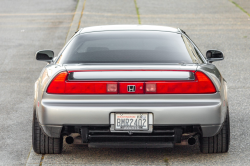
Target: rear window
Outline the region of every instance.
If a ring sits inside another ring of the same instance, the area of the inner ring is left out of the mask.
[[[81,34],[75,37],[66,48],[63,52],[58,62],[62,64],[81,63],[197,63],[201,60],[197,60],[197,56],[194,56],[190,50],[187,43],[181,34],[167,32],[153,31],[105,31],[103,32],[96,32]]]

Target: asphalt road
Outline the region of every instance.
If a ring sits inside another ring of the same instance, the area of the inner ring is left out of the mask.
[[[170,165],[249,165],[250,159],[250,132],[249,128],[250,110],[250,80],[249,76],[250,48],[250,16],[243,11],[250,13],[250,1],[240,0],[234,0],[235,4],[228,0],[212,0],[208,1],[202,0],[156,0],[152,1],[136,0],[139,11],[139,16],[133,0],[86,0],[83,7],[83,14],[80,21],[80,27],[110,24],[138,24],[139,20],[143,24],[152,24],[179,27],[187,32],[204,54],[207,50],[213,48],[223,51],[226,57],[224,61],[215,63],[228,83],[231,125],[231,146],[229,152],[225,154],[204,155],[199,152],[198,144],[192,147],[183,147],[179,146],[172,149],[89,149],[83,146],[71,145],[64,144],[63,154],[57,155],[37,155],[31,150],[31,122],[32,118],[33,90],[34,83],[45,63],[35,61],[34,56],[35,51],[46,48],[52,48],[57,54],[64,43],[74,15],[77,1],[64,1],[56,0],[36,1],[21,0],[14,3],[10,1],[3,0],[0,6],[0,48],[1,52],[0,57],[0,128],[0,164],[5,165],[87,165],[166,165],[164,159],[168,159]]]

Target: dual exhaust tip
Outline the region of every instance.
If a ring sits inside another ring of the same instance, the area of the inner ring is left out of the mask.
[[[186,145],[190,145],[191,146],[196,144],[196,138],[192,137],[190,137],[186,140],[188,141],[184,141],[187,142]],[[67,144],[73,144],[74,142],[74,138],[71,136],[67,136],[65,140]]]
[[[196,138],[192,137],[189,137],[187,140],[188,145],[192,145],[191,146],[196,144]]]
[[[67,136],[65,140],[67,144],[73,144],[74,142],[74,138],[71,136]]]

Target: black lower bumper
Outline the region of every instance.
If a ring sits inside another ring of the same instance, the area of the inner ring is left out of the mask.
[[[174,147],[174,143],[172,142],[90,142],[92,143],[88,143],[88,147],[91,148],[172,148]]]
[[[139,133],[121,132],[123,133],[115,132],[111,132],[108,127],[103,127],[105,126],[100,127],[86,126],[64,126],[64,135],[69,135],[72,133],[78,133],[80,134],[79,138],[81,143],[87,143],[89,148],[170,148],[174,147],[174,143],[180,143],[182,139],[182,134],[189,132],[199,132],[199,126],[188,126],[184,127],[176,126],[154,126],[152,133]]]

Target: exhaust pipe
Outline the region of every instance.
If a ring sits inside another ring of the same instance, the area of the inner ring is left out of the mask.
[[[67,136],[65,140],[67,144],[71,144],[74,143],[74,138],[72,136],[68,136],[68,138]]]
[[[195,145],[196,143],[196,139],[193,137],[189,137],[187,141],[188,143],[188,145]]]
[[[190,146],[195,145],[197,141],[196,137],[195,136],[197,135],[192,135],[194,136],[191,136],[187,138],[187,137],[183,139],[182,139],[180,143],[175,143],[175,145],[184,146],[182,145],[186,146],[189,145]]]

